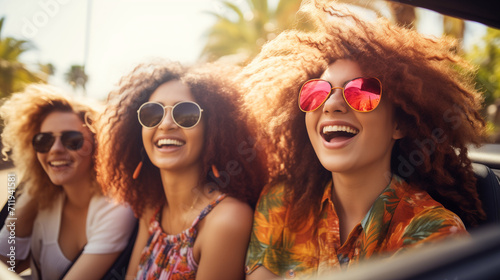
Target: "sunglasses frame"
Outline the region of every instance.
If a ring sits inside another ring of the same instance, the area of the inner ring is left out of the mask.
[[[67,131],[63,131],[59,133],[47,132],[40,132],[34,135],[32,139],[32,145],[35,152],[44,154],[50,152],[50,151],[53,146],[55,142],[57,137],[59,137],[64,148],[71,151],[76,151],[80,150],[83,146],[85,139],[84,134],[80,131],[73,130],[69,130]],[[51,138],[51,143],[47,151],[41,151],[37,150],[36,146],[35,141],[38,135],[49,135],[53,138]],[[81,135],[81,142],[76,149],[74,149],[70,146],[64,143],[62,137],[63,137],[69,133],[77,133],[80,137]]]
[[[355,109],[347,100],[345,94],[345,85],[354,80],[362,78],[363,79],[375,79],[379,82],[380,88],[380,100],[382,97],[382,84],[380,80],[378,78],[374,77],[357,77],[347,81],[343,84],[343,87],[333,87],[333,86],[329,81],[321,79],[311,79],[303,83],[299,91],[298,100],[298,106],[301,111],[306,113],[309,112],[313,112],[320,108],[330,97],[334,89],[342,89],[342,95],[344,100],[349,107],[353,110],[357,112],[366,113],[371,112],[377,108],[379,106],[380,102],[372,109],[368,111],[363,111]],[[312,81],[322,81],[327,82],[330,86],[331,87],[330,91],[326,97],[319,106],[315,109],[310,111],[306,111],[301,108],[300,103],[300,98],[302,94],[302,92],[303,86]]]
[[[164,105],[158,102],[147,102],[142,104],[137,111],[138,120],[142,127],[151,129],[156,127],[160,125],[163,121],[166,115],[167,110],[165,109],[170,108],[171,108],[170,113],[171,113],[171,117],[174,123],[181,128],[186,129],[194,128],[201,120],[203,109],[196,102],[190,101],[182,101],[178,103],[177,103],[172,106],[173,105]],[[200,112],[199,117],[196,123],[193,125],[189,127],[185,127],[180,125],[175,119],[173,113],[173,111],[177,105],[184,103],[191,103],[195,105],[196,105]],[[150,127],[143,124],[140,118],[140,112],[143,107],[148,104],[156,104],[160,105],[163,109],[163,115],[159,122],[154,126]]]

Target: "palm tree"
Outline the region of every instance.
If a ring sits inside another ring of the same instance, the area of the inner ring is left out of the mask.
[[[39,76],[45,81],[48,82],[49,76],[53,76],[55,72],[55,67],[53,64],[49,63],[46,64],[40,63],[38,65],[40,72]]]
[[[208,30],[207,35],[208,40],[201,54],[202,60],[213,61],[222,57],[226,57],[230,55],[239,62],[243,63],[254,57],[260,50],[263,44],[269,40],[275,37],[284,30],[294,26],[301,29],[307,29],[311,27],[308,23],[300,22],[294,16],[300,7],[301,0],[280,0],[274,9],[270,8],[267,0],[242,0],[246,5],[247,11],[228,1],[220,1],[218,4],[219,11],[215,12],[208,12],[217,18],[216,23]]]
[[[227,0],[222,0],[216,3],[218,11],[208,13],[216,17],[218,21],[206,32],[207,42],[201,54],[201,60],[213,61],[223,57],[232,59],[238,63],[244,64],[258,54],[263,44],[275,37],[281,32],[290,28],[296,28],[309,31],[312,27],[310,23],[297,17],[297,13],[301,4],[301,0],[280,0],[274,9],[270,8],[267,0],[239,0],[240,4],[245,2],[246,10]],[[384,1],[348,0],[338,0],[341,2],[374,12],[378,18],[384,15],[384,11],[390,10],[394,22],[412,27],[416,19],[415,10],[413,6]]]
[[[88,80],[88,76],[85,72],[84,67],[80,65],[72,65],[69,70],[65,74],[65,79],[73,88],[75,90],[79,87],[81,87],[85,94],[86,88],[86,84]]]
[[[0,18],[0,97],[6,97],[13,93],[13,92],[22,91],[27,84],[35,82],[45,82],[39,75],[32,72],[26,67],[26,65],[19,61],[19,57],[25,52],[34,48],[30,42],[25,40],[20,40],[10,37],[3,38],[1,35],[2,28],[6,17]]]

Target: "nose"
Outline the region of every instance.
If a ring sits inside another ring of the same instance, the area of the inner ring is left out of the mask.
[[[325,102],[323,106],[323,112],[326,113],[331,113],[335,112],[346,113],[348,109],[342,93],[343,88],[339,87],[334,87],[329,97]]]
[[[172,108],[165,108],[164,115],[165,113],[164,117],[158,127],[160,129],[167,130],[174,129],[178,128],[178,127],[175,123],[172,118],[172,114],[171,112]]]
[[[54,153],[64,152],[66,149],[62,143],[61,141],[61,137],[55,137],[55,138],[54,142],[49,151],[49,152]]]

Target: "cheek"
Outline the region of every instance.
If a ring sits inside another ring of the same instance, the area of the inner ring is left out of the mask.
[[[92,157],[94,150],[94,145],[92,141],[88,139],[85,139],[82,148],[77,151],[76,151],[79,157],[80,156],[82,159],[86,157]]]
[[[394,126],[394,120],[385,112],[381,114],[379,110],[379,112],[372,112],[375,114],[371,115],[369,112],[363,115],[360,115],[364,113],[359,113],[358,118],[359,122],[362,124],[363,128],[367,133],[365,134],[372,143],[378,145],[386,145],[392,141],[392,138]]]
[[[44,166],[45,158],[44,154],[38,153],[36,153],[36,157],[39,162],[42,166],[42,167]]]
[[[317,116],[316,112],[305,113],[305,123],[308,135],[311,140],[315,137],[316,133],[316,129],[318,122],[319,116]]]
[[[78,155],[79,157],[79,168],[81,171],[82,172],[86,172],[90,171],[93,167],[93,162],[92,155],[90,154],[84,156]]]
[[[200,129],[195,129],[197,130],[193,131],[192,138],[195,139],[197,144],[198,150],[202,150],[204,145],[205,139],[204,131],[204,127],[202,126],[200,126]]]
[[[93,164],[94,146],[93,140],[86,138],[83,145],[79,150],[75,151],[67,150],[68,153],[79,162],[80,166],[83,170],[87,170],[88,168],[92,168]]]
[[[144,128],[142,128],[142,134],[141,132],[143,145],[147,153],[149,151],[151,147],[150,143],[153,136],[153,134],[151,130],[147,130]]]

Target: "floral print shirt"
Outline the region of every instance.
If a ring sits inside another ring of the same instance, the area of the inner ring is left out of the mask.
[[[390,183],[375,201],[362,221],[354,227],[343,244],[341,244],[339,230],[339,220],[331,197],[332,191],[332,181],[326,187],[321,201],[319,222],[315,225],[312,218],[306,220],[307,222],[300,229],[293,231],[288,227],[290,210],[284,202],[284,184],[265,188],[259,200],[254,217],[253,229],[246,262],[246,273],[250,274],[258,267],[263,266],[275,274],[289,279],[298,277],[307,278],[348,267],[372,256],[379,255],[389,256],[408,247],[454,235],[467,234],[465,227],[459,217],[431,198],[429,194],[408,184],[395,174]]]
[[[198,265],[193,256],[193,246],[197,236],[197,226],[200,221],[209,214],[211,210],[225,198],[227,194],[221,194],[206,207],[202,210],[200,214],[194,221],[191,227],[176,235],[170,235],[164,232],[160,223],[161,219],[160,214],[161,206],[156,212],[151,221],[149,230],[150,236],[145,247],[142,252],[139,264],[139,270],[135,279],[139,279],[182,280],[195,280]]]

